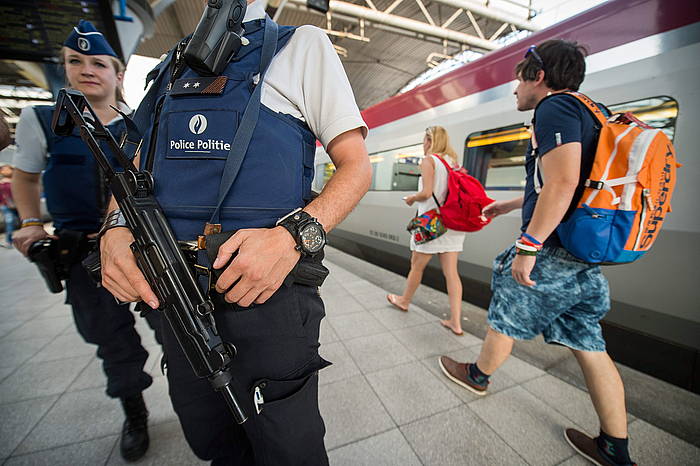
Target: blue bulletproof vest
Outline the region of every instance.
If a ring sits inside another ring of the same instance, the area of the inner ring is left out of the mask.
[[[48,160],[42,179],[48,210],[57,229],[67,229],[91,233],[98,231],[107,206],[108,194],[106,185],[102,182],[97,163],[86,145],[80,137],[77,127],[71,136],[56,136],[51,129],[51,122],[55,106],[35,106],[34,109],[44,132],[47,143]],[[118,142],[125,130],[125,122],[121,119],[107,126],[107,127]],[[112,155],[103,144],[103,149],[110,159],[112,165],[116,166]]]
[[[153,134],[157,132],[152,170],[155,181],[155,194],[179,240],[191,240],[202,234],[205,223],[210,220],[217,204],[223,169],[241,118],[255,88],[260,66],[265,20],[256,20],[244,24],[245,36],[250,43],[244,46],[224,70],[225,84],[220,93],[212,94],[194,92],[201,84],[199,75],[187,67],[173,84],[172,90],[160,96],[157,102],[162,105],[158,125],[147,134],[142,145],[142,154],[146,154]],[[261,104],[258,120],[239,172],[221,207],[220,216],[223,231],[274,226],[277,219],[306,203],[311,196],[316,138],[304,122],[288,115],[277,113]],[[276,53],[286,44],[295,28],[279,26]],[[147,167],[146,156],[141,156],[142,168]],[[170,80],[166,74],[165,84]]]

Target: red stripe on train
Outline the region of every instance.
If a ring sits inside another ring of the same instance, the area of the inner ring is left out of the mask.
[[[548,39],[558,38],[575,40],[586,46],[590,54],[609,49],[630,42],[700,21],[700,4],[695,0],[614,0],[531,35],[521,41],[503,48],[428,83],[405,93],[388,99],[364,110],[362,115],[369,128],[377,127],[457,99],[507,83],[513,79],[513,69],[530,44],[536,44]]]

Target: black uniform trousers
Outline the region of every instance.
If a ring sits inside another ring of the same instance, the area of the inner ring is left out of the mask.
[[[140,336],[134,328],[135,320],[128,304],[119,305],[111,294],[104,288],[98,288],[90,278],[82,265],[78,262],[70,267],[69,279],[66,281],[67,303],[71,305],[76,326],[78,331],[85,341],[98,346],[97,355],[103,362],[103,369],[107,377],[107,396],[118,398],[137,395],[151,385],[153,378],[143,370],[148,354],[141,344]],[[159,326],[159,322],[149,321],[152,327]],[[150,319],[160,319],[154,312]]]
[[[326,315],[317,287],[294,284],[282,286],[266,303],[245,308],[223,302],[219,294],[215,299],[215,317],[222,339],[235,345],[238,350],[232,365],[234,388],[239,401],[249,418],[243,425],[237,425],[221,394],[213,390],[207,380],[196,378],[165,319],[163,319],[163,334],[171,399],[189,444],[198,457],[212,461],[212,465],[328,465],[328,460],[323,439],[325,427],[318,408],[318,370],[328,365],[318,354],[320,321]],[[256,386],[265,400],[257,413],[253,400]]]

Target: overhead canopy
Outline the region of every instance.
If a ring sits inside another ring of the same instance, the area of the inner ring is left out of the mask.
[[[479,0],[361,0],[347,1],[331,0],[329,13],[325,14],[307,7],[307,0],[271,0],[267,10],[280,24],[291,25],[311,24],[326,30],[341,58],[361,109],[377,103],[393,95],[410,81],[430,67],[464,50],[486,52],[499,48],[498,38],[515,31],[538,29],[528,20],[533,10],[522,4],[525,0],[500,0],[514,6],[508,11],[496,9]],[[136,54],[158,57],[196,27],[205,4],[204,0],[155,0],[150,2],[157,16],[154,36],[139,45]]]

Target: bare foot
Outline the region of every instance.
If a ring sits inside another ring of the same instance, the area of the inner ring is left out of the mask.
[[[442,326],[452,331],[455,335],[460,336],[464,333],[460,325],[456,325],[456,326],[449,320],[441,320],[440,322]]]
[[[405,302],[405,300],[400,296],[399,296],[392,294],[388,294],[387,297],[388,302],[398,309],[404,312],[407,312],[409,303]]]

